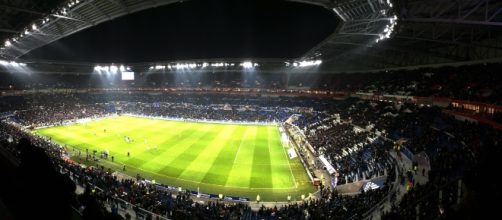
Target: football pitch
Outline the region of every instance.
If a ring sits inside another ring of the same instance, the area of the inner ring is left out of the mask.
[[[281,143],[278,126],[224,124],[158,120],[128,116],[115,116],[98,120],[65,126],[37,129],[35,133],[44,136],[51,137],[53,141],[67,146],[68,151],[72,153],[72,158],[77,161],[85,161],[86,150],[92,155],[96,149],[96,157],[99,158],[100,153],[105,151],[109,153],[108,159],[100,159],[97,164],[89,163],[121,172],[134,177],[138,174],[147,179],[168,185],[196,191],[199,187],[200,192],[207,193],[246,197],[255,200],[258,194],[265,201],[285,201],[289,195],[295,200],[299,200],[302,194],[306,196],[315,191],[299,159],[289,159],[286,146]],[[125,164],[126,170],[121,170]],[[113,163],[110,156],[114,157]]]

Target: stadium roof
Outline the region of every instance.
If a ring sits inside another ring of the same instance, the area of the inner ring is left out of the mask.
[[[313,60],[322,59],[323,63],[319,70],[327,72],[362,71],[366,70],[474,61],[497,60],[502,57],[502,1],[488,0],[400,0],[296,0],[300,2],[319,5],[335,12],[343,22],[330,36],[296,60]],[[0,49],[0,58],[9,60],[15,59],[32,50],[82,30],[106,21],[132,13],[177,2],[178,0],[167,1],[151,0],[109,0],[35,1],[25,0],[15,1],[1,0],[0,5],[0,30],[0,40],[6,43]],[[30,25],[37,21],[36,26]],[[12,36],[18,36],[15,40]]]

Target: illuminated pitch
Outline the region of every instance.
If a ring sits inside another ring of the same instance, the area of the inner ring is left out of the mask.
[[[307,195],[314,190],[298,157],[290,160],[287,153],[288,149],[281,144],[278,126],[222,124],[186,122],[159,120],[126,116],[117,116],[100,120],[79,124],[40,129],[36,130],[37,134],[50,137],[59,144],[66,145],[74,160],[85,162],[86,148],[91,156],[96,149],[96,157],[100,158],[101,153],[108,152],[108,159],[100,159],[98,164],[127,174],[134,177],[138,174],[147,179],[172,186],[177,186],[195,191],[200,187],[200,192],[233,196],[247,197],[254,201],[259,193],[262,200],[285,201],[290,194],[293,200],[299,200],[302,194]],[[122,171],[124,164],[126,169]]]

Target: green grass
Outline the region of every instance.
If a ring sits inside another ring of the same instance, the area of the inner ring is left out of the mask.
[[[201,192],[234,196],[242,196],[255,200],[258,193],[263,201],[284,201],[290,194],[293,200],[299,200],[302,194],[307,194],[316,190],[310,183],[305,171],[298,158],[290,160],[286,153],[287,149],[281,144],[278,126],[239,125],[170,121],[124,116],[117,116],[109,118],[78,124],[39,129],[34,132],[40,135],[50,137],[53,141],[66,146],[74,155],[73,159],[79,161],[85,160],[86,148],[92,154],[93,149],[101,152],[108,149],[110,156],[108,160],[100,160],[99,164],[94,164],[122,172],[122,165],[126,166],[126,174],[134,176],[139,173],[142,177],[172,186],[177,186],[196,191],[198,186]],[[126,144],[124,136],[128,136],[135,141]],[[110,161],[113,154],[114,162]],[[81,157],[77,155],[81,150]],[[130,152],[129,158],[126,152]]]

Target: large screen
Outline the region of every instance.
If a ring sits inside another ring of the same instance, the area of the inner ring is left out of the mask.
[[[134,80],[134,72],[122,72],[122,80]]]

